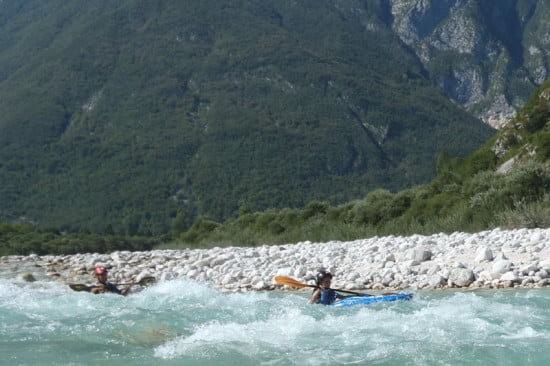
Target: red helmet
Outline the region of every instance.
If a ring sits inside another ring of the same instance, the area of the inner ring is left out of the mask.
[[[107,270],[103,267],[96,267],[95,270],[95,274],[97,275],[106,274],[107,272]]]

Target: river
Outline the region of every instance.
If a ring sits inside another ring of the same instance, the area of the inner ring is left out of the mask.
[[[162,282],[126,297],[111,294],[101,295],[70,291],[67,286],[56,282],[40,282],[29,283],[13,279],[0,279],[0,365],[7,365],[181,365],[533,365],[550,364],[550,351],[546,348],[550,342],[550,289],[527,290],[417,291],[413,300],[343,308],[309,305],[307,292],[254,292],[238,293],[222,292],[205,284],[184,279]]]

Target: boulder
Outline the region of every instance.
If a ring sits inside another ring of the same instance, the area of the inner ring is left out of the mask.
[[[19,277],[23,280],[27,282],[35,282],[36,280],[36,279],[32,273],[21,273]]]
[[[447,280],[443,277],[439,275],[436,274],[429,277],[428,282],[429,287],[433,288],[437,288],[443,286],[447,283]]]
[[[216,256],[211,259],[210,264],[211,267],[217,266],[222,264],[229,260],[233,259],[235,255],[231,254],[222,254],[217,256]]]
[[[497,254],[494,258],[495,261],[507,260],[508,258],[503,254],[505,253],[501,252]]]
[[[276,275],[279,276],[292,276],[293,270],[293,268],[291,267],[285,267],[277,270]]]
[[[229,285],[233,285],[236,282],[236,278],[229,274],[227,274],[222,278],[221,283],[225,288],[230,288],[231,286]]]
[[[528,274],[531,272],[535,272],[539,269],[536,265],[532,264],[528,264],[521,267],[520,266],[519,272],[523,274]]]
[[[541,268],[547,271],[550,271],[550,260],[544,260],[540,262],[539,265]]]
[[[504,273],[500,278],[501,281],[514,283],[519,281],[519,278],[517,274],[512,271],[507,271],[509,272]]]
[[[540,279],[544,279],[549,277],[549,274],[547,270],[542,269],[542,270],[539,271],[534,275]]]
[[[433,254],[430,250],[424,247],[420,247],[413,250],[413,256],[411,259],[418,262],[422,262],[427,261],[431,259]]]
[[[352,282],[356,280],[360,277],[360,274],[354,271],[352,271],[346,276],[346,280],[350,282]]]
[[[451,270],[448,281],[450,284],[459,287],[467,287],[473,282],[474,278],[474,274],[472,270],[465,268],[456,268]]]
[[[491,281],[495,279],[490,271],[482,271],[478,274],[477,279],[480,281]]]
[[[509,271],[511,267],[511,265],[510,261],[506,260],[498,260],[493,264],[492,268],[492,272],[498,274],[504,273]]]
[[[539,232],[541,231],[536,231],[530,235],[530,243],[532,244],[536,244],[543,240],[543,235]]]
[[[476,255],[474,260],[477,262],[490,261],[494,260],[493,259],[493,254],[492,250],[488,247],[486,246],[482,246],[476,251]]]

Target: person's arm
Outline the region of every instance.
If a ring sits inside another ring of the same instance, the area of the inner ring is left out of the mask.
[[[99,285],[94,285],[90,290],[91,293],[98,294],[103,294],[105,291],[105,286],[102,284],[97,284]]]
[[[317,288],[312,295],[309,302],[310,304],[317,303],[321,295],[321,288]]]
[[[128,295],[128,294],[133,286],[134,286],[135,283],[132,281],[127,288],[122,291],[121,294],[124,296]]]

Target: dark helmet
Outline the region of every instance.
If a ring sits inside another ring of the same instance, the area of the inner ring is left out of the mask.
[[[319,286],[322,280],[326,278],[328,278],[332,279],[333,277],[333,275],[329,272],[324,270],[320,270],[316,276],[316,286]]]

